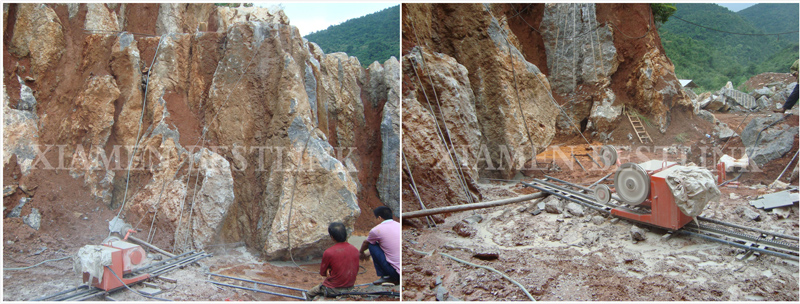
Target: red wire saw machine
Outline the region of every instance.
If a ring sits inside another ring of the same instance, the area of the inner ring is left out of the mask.
[[[611,210],[612,215],[672,230],[676,230],[691,222],[693,218],[685,214],[679,207],[667,183],[667,177],[685,166],[680,166],[675,163],[656,160],[652,160],[640,164],[632,163],[624,163],[617,169],[614,180],[614,189],[618,197],[613,197],[631,207],[618,207]],[[606,185],[598,185],[595,189],[595,199],[599,202],[606,204],[612,197],[612,190]]]
[[[108,291],[121,287],[125,284],[131,284],[148,279],[150,275],[146,274],[130,277],[134,267],[143,263],[145,259],[146,254],[142,247],[119,239],[115,237],[111,237],[98,246],[92,245],[85,246],[79,251],[75,266],[75,270],[80,270],[83,274],[83,282],[88,283],[95,287]]]

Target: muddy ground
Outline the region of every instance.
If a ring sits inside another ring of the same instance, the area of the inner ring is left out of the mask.
[[[537,301],[588,300],[619,301],[631,300],[664,301],[684,300],[798,301],[798,262],[758,254],[743,260],[744,250],[688,236],[663,237],[667,231],[649,227],[644,241],[634,242],[630,235],[632,223],[621,219],[607,218],[585,208],[585,216],[546,213],[532,214],[538,201],[436,216],[438,226],[430,228],[420,219],[406,220],[403,232],[403,300],[529,300],[520,288],[495,273],[456,262],[436,253],[445,253],[475,264],[493,267],[523,285]],[[738,186],[722,187],[720,202],[709,204],[701,216],[796,236],[798,232],[798,205],[782,209],[789,212],[787,217],[750,206],[749,200],[760,194],[776,191],[766,188],[789,162],[798,148],[796,138],[793,148],[784,156],[753,172],[743,173]],[[642,145],[646,158],[676,161],[699,162],[702,149],[724,146],[727,142],[703,138],[710,126],[698,120],[689,120],[662,134],[647,127],[656,144],[644,145],[626,139],[626,126],[619,126],[610,143],[620,146],[621,162],[640,161],[634,151]],[[550,150],[537,156],[540,169],[518,174],[518,179],[527,180],[547,175],[587,186],[617,168],[603,170],[586,158],[578,158],[588,171],[584,171],[568,156],[589,150],[582,140],[563,136],[556,139]],[[483,180],[480,186],[483,202],[535,192],[518,184]],[[718,118],[734,129],[746,115],[741,113],[717,114]],[[724,150],[734,155],[743,151],[741,140],[735,137]],[[693,152],[686,155],[663,150],[664,146],[690,146]],[[760,221],[753,221],[743,216],[743,210],[748,208],[760,214]],[[485,261],[472,256],[478,253],[497,254],[497,259]],[[790,125],[798,125],[796,114],[787,118]],[[749,115],[748,120],[758,116],[776,115],[764,112]],[[714,162],[709,159],[705,167],[712,168]],[[552,162],[562,170],[552,170]],[[677,143],[677,136],[685,139]],[[728,179],[735,177],[729,172]]]
[[[214,256],[201,260],[196,264],[162,275],[168,278],[177,279],[175,283],[156,278],[147,280],[161,289],[161,293],[154,296],[165,299],[183,301],[296,301],[291,298],[245,290],[218,286],[208,282],[207,272],[297,288],[308,289],[322,282],[324,278],[319,275],[319,260],[305,261],[298,261],[299,267],[291,262],[264,262],[243,246],[231,247],[221,246],[210,251]],[[71,258],[49,263],[23,271],[4,271],[3,301],[17,301],[28,300],[51,294],[77,286],[81,284],[81,277],[73,272]],[[377,278],[371,261],[360,261],[361,269],[356,281],[356,291],[390,291],[399,292],[399,287],[375,286],[369,284]],[[31,262],[61,257],[72,253],[61,250],[54,252],[43,252],[39,254],[20,254],[15,258],[7,258],[3,267],[27,266]],[[111,292],[110,297],[122,301],[145,301],[152,300],[126,290]],[[397,298],[366,296],[342,296],[336,300],[358,301],[365,300],[393,300]],[[259,289],[302,297],[301,292],[278,288],[260,286]],[[229,284],[240,285],[236,282],[222,278],[212,278],[217,281]],[[147,286],[135,283],[132,288],[138,291]],[[252,288],[253,284],[247,283],[243,286]],[[104,300],[101,296],[90,300]]]

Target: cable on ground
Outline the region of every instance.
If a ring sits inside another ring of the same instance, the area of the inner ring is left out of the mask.
[[[56,261],[65,260],[63,259],[71,258],[71,256],[68,256],[64,257],[55,259],[51,259],[43,261],[31,266],[14,268],[3,268],[3,271],[11,271],[24,270],[36,267],[41,265],[45,263]]]
[[[153,296],[146,295],[139,292],[130,288],[109,266],[104,266],[109,270],[110,270],[113,275],[118,279],[120,283],[122,283],[125,288],[133,292],[134,293],[143,297],[161,301],[173,301],[171,300],[170,300]]]

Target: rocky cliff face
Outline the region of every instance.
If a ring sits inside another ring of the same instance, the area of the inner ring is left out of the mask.
[[[244,241],[271,259],[305,256],[318,255],[328,244],[327,223],[342,221],[351,229],[364,208],[372,209],[376,202],[398,206],[397,180],[399,147],[398,91],[399,63],[394,59],[362,69],[358,60],[343,53],[324,54],[315,44],[304,40],[282,11],[256,8],[222,8],[209,4],[4,4],[4,165],[15,160],[24,176],[31,174],[80,179],[97,204],[122,210],[122,216],[161,248],[178,251],[206,247],[214,243]],[[47,155],[70,173],[59,175],[37,160],[37,144],[57,146],[63,165],[55,161],[54,147]]]
[[[620,122],[624,107],[651,117],[663,133],[669,125],[670,110],[691,111],[691,103],[682,90],[669,60],[665,55],[647,4],[403,4],[403,126],[405,159],[409,167],[403,175],[404,210],[419,209],[411,184],[412,174],[423,201],[434,206],[466,203],[478,193],[473,186],[479,176],[509,178],[530,167],[534,152],[550,145],[558,133],[579,138],[578,131],[591,140],[593,134],[613,131]]]

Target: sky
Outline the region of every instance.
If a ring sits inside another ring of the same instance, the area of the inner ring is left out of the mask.
[[[756,4],[757,3],[716,3],[718,4],[729,9],[734,12],[737,12],[741,10],[749,7]]]
[[[266,7],[279,5],[283,7],[284,12],[289,18],[290,24],[297,27],[303,36],[313,32],[325,29],[329,26],[339,24],[350,19],[356,18],[376,12],[392,6],[399,5],[399,2],[372,2],[350,3],[331,3],[327,2],[315,3],[275,2],[255,2],[255,6]]]

